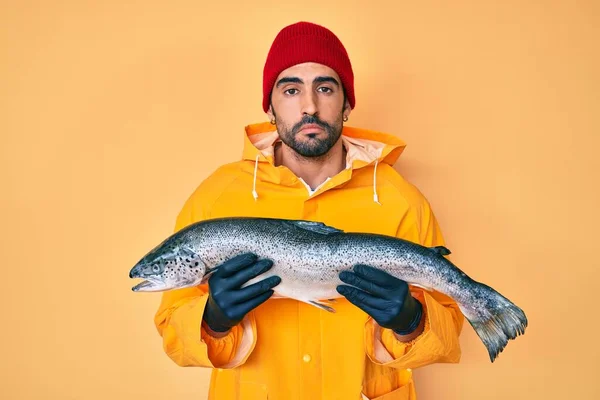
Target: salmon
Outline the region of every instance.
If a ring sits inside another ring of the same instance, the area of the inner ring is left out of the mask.
[[[273,261],[273,267],[265,273],[247,282],[246,286],[273,275],[281,276],[281,283],[275,287],[272,298],[281,297],[294,299],[310,304],[328,312],[336,312],[332,300],[342,297],[335,288],[343,283],[339,278],[340,271],[352,269],[354,265],[363,264],[378,268],[411,285],[445,294],[454,300],[487,349],[492,363],[503,350],[509,341],[524,333],[528,322],[524,311],[491,287],[474,280],[453,264],[446,256],[452,253],[444,246],[426,247],[416,243],[387,235],[344,231],[320,222],[258,217],[232,217],[211,219],[194,223],[169,236],[145,255],[130,271],[129,277],[145,279],[131,289],[136,292],[156,292],[191,287],[206,283],[211,274],[226,260],[243,253],[254,253],[260,258],[267,258]]]

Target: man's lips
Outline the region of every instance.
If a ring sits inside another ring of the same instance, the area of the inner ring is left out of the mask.
[[[300,132],[307,133],[314,133],[319,132],[324,130],[323,128],[318,125],[312,124],[308,125],[306,125],[301,128],[300,131]]]

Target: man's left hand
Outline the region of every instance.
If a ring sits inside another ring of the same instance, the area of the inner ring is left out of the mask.
[[[356,265],[352,271],[342,271],[339,275],[341,281],[349,285],[338,285],[337,291],[355,305],[371,316],[381,327],[391,329],[399,335],[408,335],[415,331],[421,321],[422,313],[422,304],[412,296],[407,283],[379,269],[365,265]]]

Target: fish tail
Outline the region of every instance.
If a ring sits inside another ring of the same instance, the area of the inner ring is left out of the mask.
[[[509,340],[513,340],[518,336],[524,334],[528,321],[524,311],[492,288],[482,283],[477,283],[477,288],[475,291],[476,298],[466,304],[459,304],[461,310],[471,325],[486,347],[488,351],[491,362],[493,362],[506,346]]]

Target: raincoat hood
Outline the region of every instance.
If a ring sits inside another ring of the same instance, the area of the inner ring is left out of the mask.
[[[344,126],[341,138],[346,151],[346,168],[334,177],[330,177],[317,188],[312,189],[306,185],[310,195],[316,194],[326,182],[333,180],[333,184],[337,186],[349,180],[353,172],[371,165],[374,165],[373,180],[373,197],[375,202],[379,202],[376,188],[377,172],[377,164],[384,163],[392,166],[396,162],[406,146],[405,142],[390,134],[360,128]],[[276,126],[268,122],[246,125],[244,138],[243,159],[254,163],[254,173],[253,196],[257,200],[256,181],[260,176],[261,180],[275,182],[279,184],[286,184],[281,175],[286,173],[291,173],[286,167],[275,166],[274,155],[275,144],[280,140]],[[258,165],[264,166],[261,173]]]

